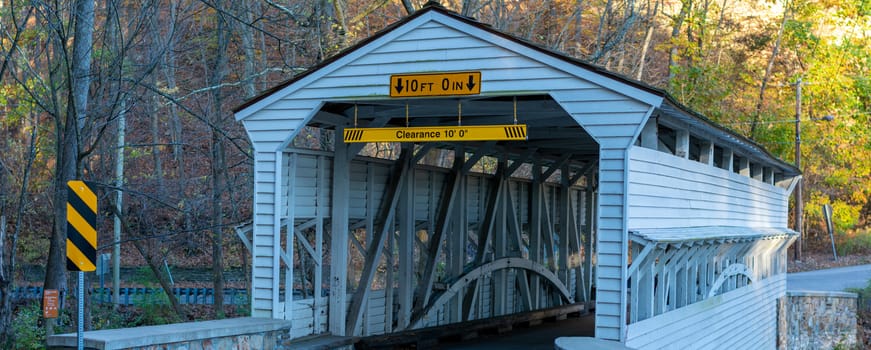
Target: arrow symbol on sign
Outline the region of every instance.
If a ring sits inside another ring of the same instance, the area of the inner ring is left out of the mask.
[[[397,93],[401,93],[403,89],[402,80],[402,78],[398,78],[397,80],[397,84],[395,87]]]
[[[467,86],[469,91],[472,91],[475,86],[474,77],[473,75],[469,75],[468,80]]]

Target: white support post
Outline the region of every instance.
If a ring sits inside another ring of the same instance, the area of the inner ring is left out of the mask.
[[[714,143],[709,140],[701,143],[700,152],[700,162],[709,165],[713,166],[714,154]]]
[[[763,181],[771,185],[774,185],[774,172],[773,168],[767,167],[763,167],[762,172],[763,170]]]
[[[639,291],[639,267],[643,262],[644,257],[640,257],[641,249],[641,244],[637,242],[633,242],[631,246],[631,252],[632,262],[630,268],[627,272],[630,279],[629,302],[629,311],[630,323],[634,323],[638,321]]]
[[[750,177],[750,164],[749,159],[745,157],[741,157],[739,160],[739,164],[738,173],[741,175],[745,176]]]
[[[555,245],[553,237],[554,232],[553,217],[555,217],[555,209],[552,202],[553,192],[546,186],[542,182],[542,195],[541,199],[543,204],[542,208],[543,230],[544,228],[543,235],[547,257],[547,264],[553,271],[558,272],[557,265],[557,260],[554,253],[558,249]],[[548,192],[550,192],[551,197],[548,197]],[[541,179],[546,180],[546,177]]]
[[[691,294],[689,301],[691,303],[702,300],[707,294],[707,292],[713,280],[712,276],[708,273],[710,269],[708,269],[712,254],[716,247],[714,244],[705,244],[701,250],[695,254],[690,263],[694,265],[696,273],[698,276],[697,288]]]
[[[570,286],[570,275],[568,262],[568,258],[571,252],[570,247],[570,218],[572,218],[569,198],[570,194],[568,180],[568,170],[566,166],[561,169],[561,181],[559,201],[559,251],[559,276],[561,280],[566,286]]]
[[[453,206],[453,214],[454,218],[451,222],[452,229],[449,232],[448,243],[449,247],[448,251],[449,255],[449,276],[453,279],[461,277],[465,263],[467,235],[466,202],[466,175],[462,172],[458,178],[458,182],[457,205]],[[450,309],[448,313],[451,321],[456,322],[462,321],[463,306],[463,293],[458,293],[449,305]],[[465,152],[462,145],[455,149],[453,170],[460,172],[464,168]]]
[[[676,252],[677,251],[673,249],[666,252],[662,253],[657,261],[656,260],[654,275],[657,276],[657,282],[654,293],[654,310],[652,316],[658,315],[665,312],[667,305],[666,295],[668,286],[666,275],[666,262],[669,261]]]
[[[322,332],[320,318],[321,313],[319,300],[323,297],[322,285],[323,269],[323,241],[324,217],[327,209],[324,203],[326,203],[327,184],[326,175],[326,167],[327,161],[325,156],[318,156],[318,166],[319,172],[317,186],[320,188],[318,196],[320,199],[316,207],[315,245],[315,254],[314,258],[316,263],[314,271],[314,298],[313,302],[314,308],[313,329]],[[293,220],[292,216],[289,220]],[[296,158],[296,153],[293,157]],[[291,168],[293,172],[296,172]]]
[[[568,228],[570,256],[575,256],[579,259],[581,256],[581,249],[580,230],[578,224],[579,211],[577,203],[573,198],[574,194],[570,186],[573,184],[566,179],[568,192],[568,216],[569,223]],[[580,261],[570,262],[569,271],[575,271],[574,281],[575,279],[575,288],[574,301],[584,300],[586,297],[584,282],[584,272]]]
[[[285,319],[293,319],[293,291],[294,269],[293,263],[294,251],[294,228],[295,206],[291,198],[295,198],[296,164],[296,154],[294,153],[288,157],[288,163],[286,169],[287,173],[285,176],[287,183],[287,191],[281,201],[283,203],[287,203],[284,214],[286,215],[285,226],[285,241],[287,245],[287,255],[289,258],[285,279],[285,287],[286,299],[284,307],[284,311]],[[283,180],[276,182],[281,184]],[[284,164],[283,160],[280,164]],[[277,190],[276,192],[282,192]]]
[[[684,129],[677,129],[676,132],[675,155],[682,158],[688,158],[689,154],[689,142],[690,136],[688,131]]]
[[[594,252],[594,248],[595,214],[595,203],[594,184],[592,184],[593,175],[587,174],[587,184],[585,192],[585,218],[584,233],[585,237],[584,248],[584,271],[587,282],[585,286],[587,290],[587,298],[585,302],[591,301],[592,297],[593,268],[592,259]]]
[[[273,225],[272,240],[273,238],[272,253],[273,260],[272,283],[272,299],[271,303],[272,318],[277,319],[283,319],[287,316],[283,314],[285,310],[278,307],[280,302],[279,286],[281,273],[280,256],[282,255],[281,238],[281,234],[282,192],[279,190],[282,184],[283,168],[282,151],[277,151],[273,153],[275,158],[274,167],[274,178],[273,203],[273,214],[272,212]],[[290,294],[286,294],[285,304],[292,298],[292,290]]]
[[[498,198],[494,212],[495,217],[494,228],[491,232],[494,251],[494,258],[497,259],[507,256],[507,236],[506,213],[506,192],[510,191],[506,173],[501,171],[498,180],[500,183],[499,187],[501,192]],[[494,273],[494,281],[493,316],[498,316],[506,314],[507,306],[507,297],[508,279],[506,270],[501,270]],[[505,169],[507,164],[504,159],[500,159],[500,169]]]
[[[658,126],[657,119],[652,117],[647,120],[649,121],[645,125],[641,132],[641,145],[642,147],[655,150],[658,149]]]
[[[384,304],[385,308],[385,333],[389,333],[393,332],[394,314],[394,296],[393,287],[395,278],[393,273],[395,264],[394,244],[395,238],[394,231],[390,231],[387,238],[385,255],[386,257],[386,265],[385,278],[386,282],[385,289],[385,300]]]
[[[399,221],[398,259],[399,269],[399,274],[398,278],[399,284],[397,325],[397,329],[405,329],[411,325],[411,312],[413,307],[414,277],[414,270],[415,262],[413,259],[415,229],[414,220],[414,195],[415,177],[413,171],[408,178],[400,195],[399,209],[398,213]]]
[[[347,195],[349,190],[349,168],[348,145],[343,143],[338,137],[335,142],[335,152],[333,162],[333,173],[331,221],[331,256],[329,326],[330,334],[341,336],[349,335],[355,330],[346,328],[346,311],[348,264],[348,230],[349,224]],[[336,135],[343,135],[343,127],[336,127]]]
[[[529,259],[535,262],[543,265],[545,264],[542,254],[542,242],[541,238],[542,232],[542,200],[541,165],[536,160],[533,164],[532,171],[530,218]],[[540,278],[536,273],[530,277],[532,289],[531,290],[531,298],[532,308],[536,309],[542,306],[541,301],[541,294]]]
[[[730,148],[723,148],[722,161],[724,168],[730,172],[734,172],[734,153],[732,149]]]
[[[637,291],[638,295],[638,307],[637,305],[638,315],[636,320],[641,320],[649,318],[654,315],[655,302],[654,301],[655,292],[654,288],[654,279],[656,271],[656,267],[655,260],[651,259],[651,263],[646,263],[638,267],[639,286]],[[659,256],[662,254],[662,250],[657,247],[653,247],[650,255],[655,256]]]

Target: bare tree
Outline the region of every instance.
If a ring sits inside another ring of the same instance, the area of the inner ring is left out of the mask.
[[[671,83],[675,76],[675,71],[677,68],[678,62],[677,60],[679,47],[677,43],[677,38],[679,37],[683,23],[688,13],[692,7],[692,0],[681,0],[682,5],[678,14],[672,17],[672,28],[671,37],[672,41],[669,54],[668,69],[668,82]]]
[[[211,160],[212,190],[211,217],[212,225],[212,263],[214,290],[215,318],[224,318],[223,303],[224,296],[223,253],[223,241],[224,219],[223,196],[226,190],[227,178],[226,152],[224,146],[224,136],[215,129],[224,130],[225,118],[222,109],[223,96],[220,88],[215,88],[210,91],[211,108],[210,112],[214,127],[211,140]],[[214,4],[219,10],[216,14],[216,27],[214,32],[216,37],[217,48],[213,55],[213,68],[209,80],[210,86],[219,86],[223,81],[227,73],[227,56],[226,52],[229,44],[228,31],[228,23],[223,14],[223,1],[217,0]]]
[[[756,136],[756,129],[761,117],[762,109],[764,108],[765,96],[765,92],[772,73],[774,64],[778,56],[782,37],[789,17],[790,7],[788,2],[786,7],[785,5],[781,22],[778,31],[777,36],[762,79],[759,90],[758,98],[755,111],[751,125],[750,133],[749,134],[751,138]]]

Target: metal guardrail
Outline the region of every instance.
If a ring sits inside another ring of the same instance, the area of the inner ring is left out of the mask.
[[[163,290],[159,288],[120,288],[119,293],[120,303],[126,305],[139,305],[168,303]],[[214,304],[214,288],[172,288],[173,293],[177,298],[180,304]],[[30,286],[28,287],[18,287],[12,290],[11,297],[14,300],[42,299],[43,288],[38,286]],[[224,292],[224,305],[244,305],[248,303],[248,294],[246,289],[226,288]],[[92,301],[108,303],[112,302],[112,288],[90,288]]]

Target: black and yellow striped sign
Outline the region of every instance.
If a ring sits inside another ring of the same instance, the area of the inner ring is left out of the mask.
[[[82,181],[74,180],[68,182],[67,225],[67,239],[66,243],[67,259],[67,271],[96,271],[96,254],[97,236],[96,232],[97,198],[93,191]]]
[[[489,125],[467,126],[412,127],[388,128],[350,128],[344,130],[343,139],[345,143],[385,142],[427,142],[450,141],[512,141],[527,140],[527,127],[523,124],[517,125]]]

